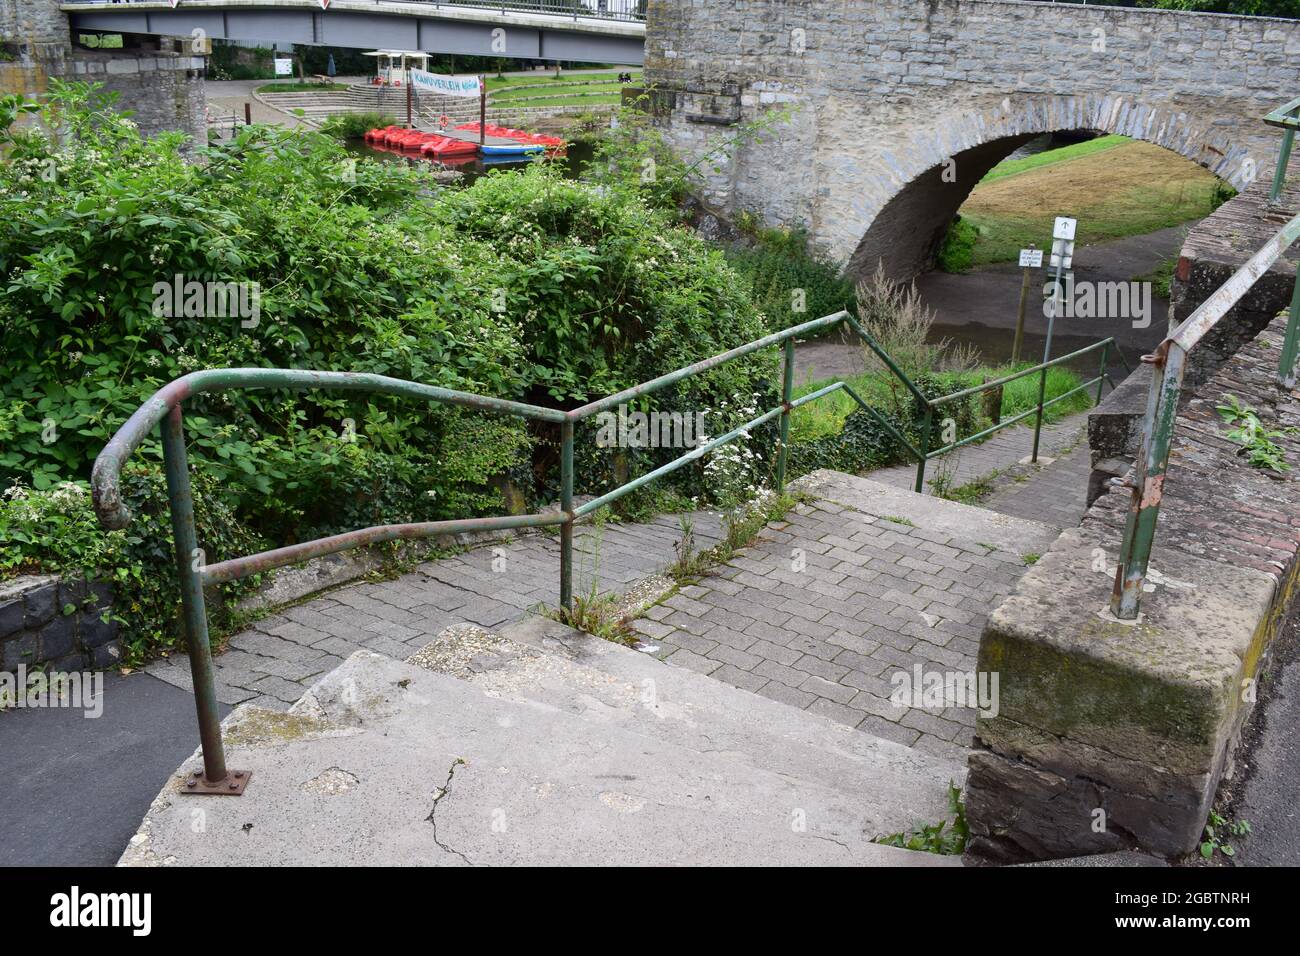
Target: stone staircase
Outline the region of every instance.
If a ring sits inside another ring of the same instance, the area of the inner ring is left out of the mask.
[[[331,591],[330,602],[376,616],[361,630],[370,637],[296,694],[287,712],[266,696],[244,700],[223,724],[228,767],[253,773],[246,795],[230,801],[183,797],[184,779],[202,765],[197,752],[167,781],[120,859],[120,865],[747,865],[961,866],[963,859],[886,847],[879,838],[950,820],[950,790],[965,787],[974,704],[895,699],[889,688],[899,674],[974,671],[978,637],[989,612],[1058,535],[1055,527],[902,490],[856,476],[820,470],[794,483],[803,500],[783,521],[768,525],[755,542],[637,619],[637,647],[608,642],[531,612],[519,615],[463,602],[449,627],[434,600],[460,578],[433,561],[416,577]],[[335,622],[318,598],[238,652],[278,663],[272,639],[309,648]],[[1117,853],[1054,865],[1153,865],[1151,857]],[[371,605],[384,587],[403,598],[408,617]],[[625,531],[644,553],[659,550],[634,525]],[[497,594],[507,583],[484,574],[481,589]],[[202,833],[193,832],[196,799],[204,812]],[[450,560],[475,567],[474,551]]]
[[[960,859],[885,847],[872,839],[946,818],[948,787],[964,782],[965,766],[881,739],[554,623],[534,616],[494,632],[471,625],[452,626],[406,662],[360,650],[314,686],[286,713],[243,704],[224,724],[229,766],[253,773],[248,792],[237,800],[204,800],[205,832],[193,833],[195,799],[179,795],[181,780],[200,763],[192,757],[165,786],[121,859],[122,865],[320,865],[737,864],[927,866],[960,865]]]

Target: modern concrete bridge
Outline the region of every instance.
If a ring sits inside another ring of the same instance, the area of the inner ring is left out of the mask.
[[[647,26],[646,81],[659,89],[670,141],[690,157],[715,151],[705,198],[723,212],[756,211],[770,222],[808,227],[816,246],[858,273],[871,271],[879,260],[896,279],[926,269],[953,215],[985,172],[1020,145],[1038,134],[1077,128],[1123,134],[1171,149],[1240,188],[1273,167],[1279,135],[1260,121],[1263,114],[1296,96],[1300,78],[1300,22],[1159,10],[985,0],[751,0],[702,4],[689,0],[651,0]],[[790,116],[757,139],[741,135],[744,125],[785,107]]]
[[[513,0],[507,2],[445,3],[432,0],[334,0],[323,7],[321,0],[185,0],[174,7],[170,2],[62,3],[73,29],[188,37],[200,29],[207,38],[415,50],[439,53],[640,65],[643,60],[645,25],[637,0]]]

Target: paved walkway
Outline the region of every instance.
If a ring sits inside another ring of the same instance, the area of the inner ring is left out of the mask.
[[[1091,470],[1090,450],[1084,436],[1080,433],[1077,445],[1046,466],[1019,466],[995,479],[993,491],[976,502],[979,506],[1007,515],[1046,522],[1062,529],[1077,527],[1086,510],[1087,487]]]
[[[1024,555],[1041,552],[1057,535],[1056,529],[939,499],[926,499],[864,479],[838,475],[836,486],[817,490],[817,501],[797,507],[786,524],[770,526],[754,545],[695,584],[652,609],[634,625],[661,658],[753,692],[826,716],[878,736],[936,754],[964,760],[977,713],[974,708],[914,706],[891,699],[899,681],[916,673],[973,673],[984,619],[1025,570]]]
[[[949,472],[949,488],[957,488],[977,480],[989,478],[1014,467],[1031,454],[1033,445],[1033,427],[1013,425],[995,434],[984,442],[956,449],[928,463],[926,470],[926,494],[933,494],[932,481],[942,473]],[[1053,458],[1075,447],[1086,424],[1087,413],[1078,413],[1044,426],[1040,438],[1040,458]],[[869,473],[872,480],[908,490],[914,488],[916,465],[912,463],[878,470]],[[1050,520],[1046,517],[1036,518],[1032,515],[1021,515],[1036,520]]]
[[[214,657],[218,699],[229,706],[247,701],[282,710],[300,698],[314,681],[361,647],[403,660],[451,624],[469,622],[489,629],[524,617],[530,610],[558,604],[559,538],[531,533],[492,546],[482,546],[449,558],[428,562],[394,580],[350,584],[268,616],[229,640],[226,651]],[[600,593],[620,593],[647,576],[661,571],[674,562],[681,529],[676,516],[660,516],[647,524],[582,525],[575,534],[575,593],[589,593],[594,584]],[[187,656],[177,654],[149,665],[146,672],[182,689],[192,690]],[[708,512],[691,515],[697,548],[706,549],[719,541],[720,521]]]

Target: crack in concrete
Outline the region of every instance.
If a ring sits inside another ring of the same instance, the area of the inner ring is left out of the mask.
[[[477,865],[468,859],[464,853],[449,846],[439,839],[437,832],[437,823],[435,815],[440,802],[449,795],[458,766],[466,765],[466,761],[458,756],[451,764],[444,784],[436,790],[431,810],[426,819],[433,829],[433,838],[436,845],[446,852],[458,857],[468,865],[473,866]]]

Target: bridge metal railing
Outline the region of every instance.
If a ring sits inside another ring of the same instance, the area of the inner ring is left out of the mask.
[[[195,372],[166,384],[129,417],[97,457],[92,474],[93,501],[102,527],[124,529],[132,519],[121,498],[120,477],[124,464],[155,427],[160,427],[184,627],[195,693],[204,769],[186,781],[184,793],[241,794],[249,774],[227,769],[221,740],[204,589],[304,560],[380,542],[423,539],[452,533],[560,526],[560,604],[572,608],[574,527],[577,520],[727,444],[748,436],[753,429],[779,419],[779,436],[774,473],[776,489],[785,490],[792,411],[842,389],[918,460],[917,491],[922,489],[926,461],[1021,419],[1023,414],[969,438],[931,451],[928,446],[934,413],[949,403],[1046,369],[1100,348],[1103,356],[1100,376],[1069,393],[1103,382],[1105,356],[1114,343],[1111,339],[997,381],[933,400],[926,397],[870,335],[844,311],[793,326],[572,410],[565,411],[363,373],[248,368],[216,369]],[[333,390],[374,393],[474,409],[559,425],[561,451],[559,511],[376,526],[208,564],[198,546],[184,425],[183,403],[198,394],[241,389]],[[578,422],[760,350],[780,345],[784,350],[781,403],[749,421],[700,444],[679,457],[579,506],[574,505],[574,430]],[[842,325],[862,340],[906,386],[924,410],[923,440],[920,450],[842,379],[794,399],[795,339]],[[1037,414],[1047,406],[1040,392]]]
[[[402,2],[423,3],[437,7],[465,7],[487,9],[507,13],[511,12],[534,13],[567,17],[574,19],[583,18],[609,19],[641,22],[645,22],[647,0],[402,0]]]
[[[1143,587],[1148,573],[1188,355],[1271,268],[1300,236],[1300,214],[1288,222],[1172,332],[1152,353],[1141,360],[1155,368],[1143,423],[1141,444],[1129,485],[1131,497],[1111,599],[1111,611],[1117,618],[1130,620],[1138,618]],[[1300,127],[1300,97],[1265,115],[1264,122],[1284,129],[1269,200],[1276,203],[1284,186],[1296,129]],[[1276,379],[1279,388],[1290,390],[1296,385],[1295,365],[1300,345],[1300,276],[1296,277]]]
[[[450,7],[484,10],[503,15],[509,13],[530,13],[575,19],[603,19],[645,23],[647,0],[396,0],[400,2],[437,8]],[[80,2],[99,2],[106,5],[145,4],[158,6],[162,0],[80,0]]]

